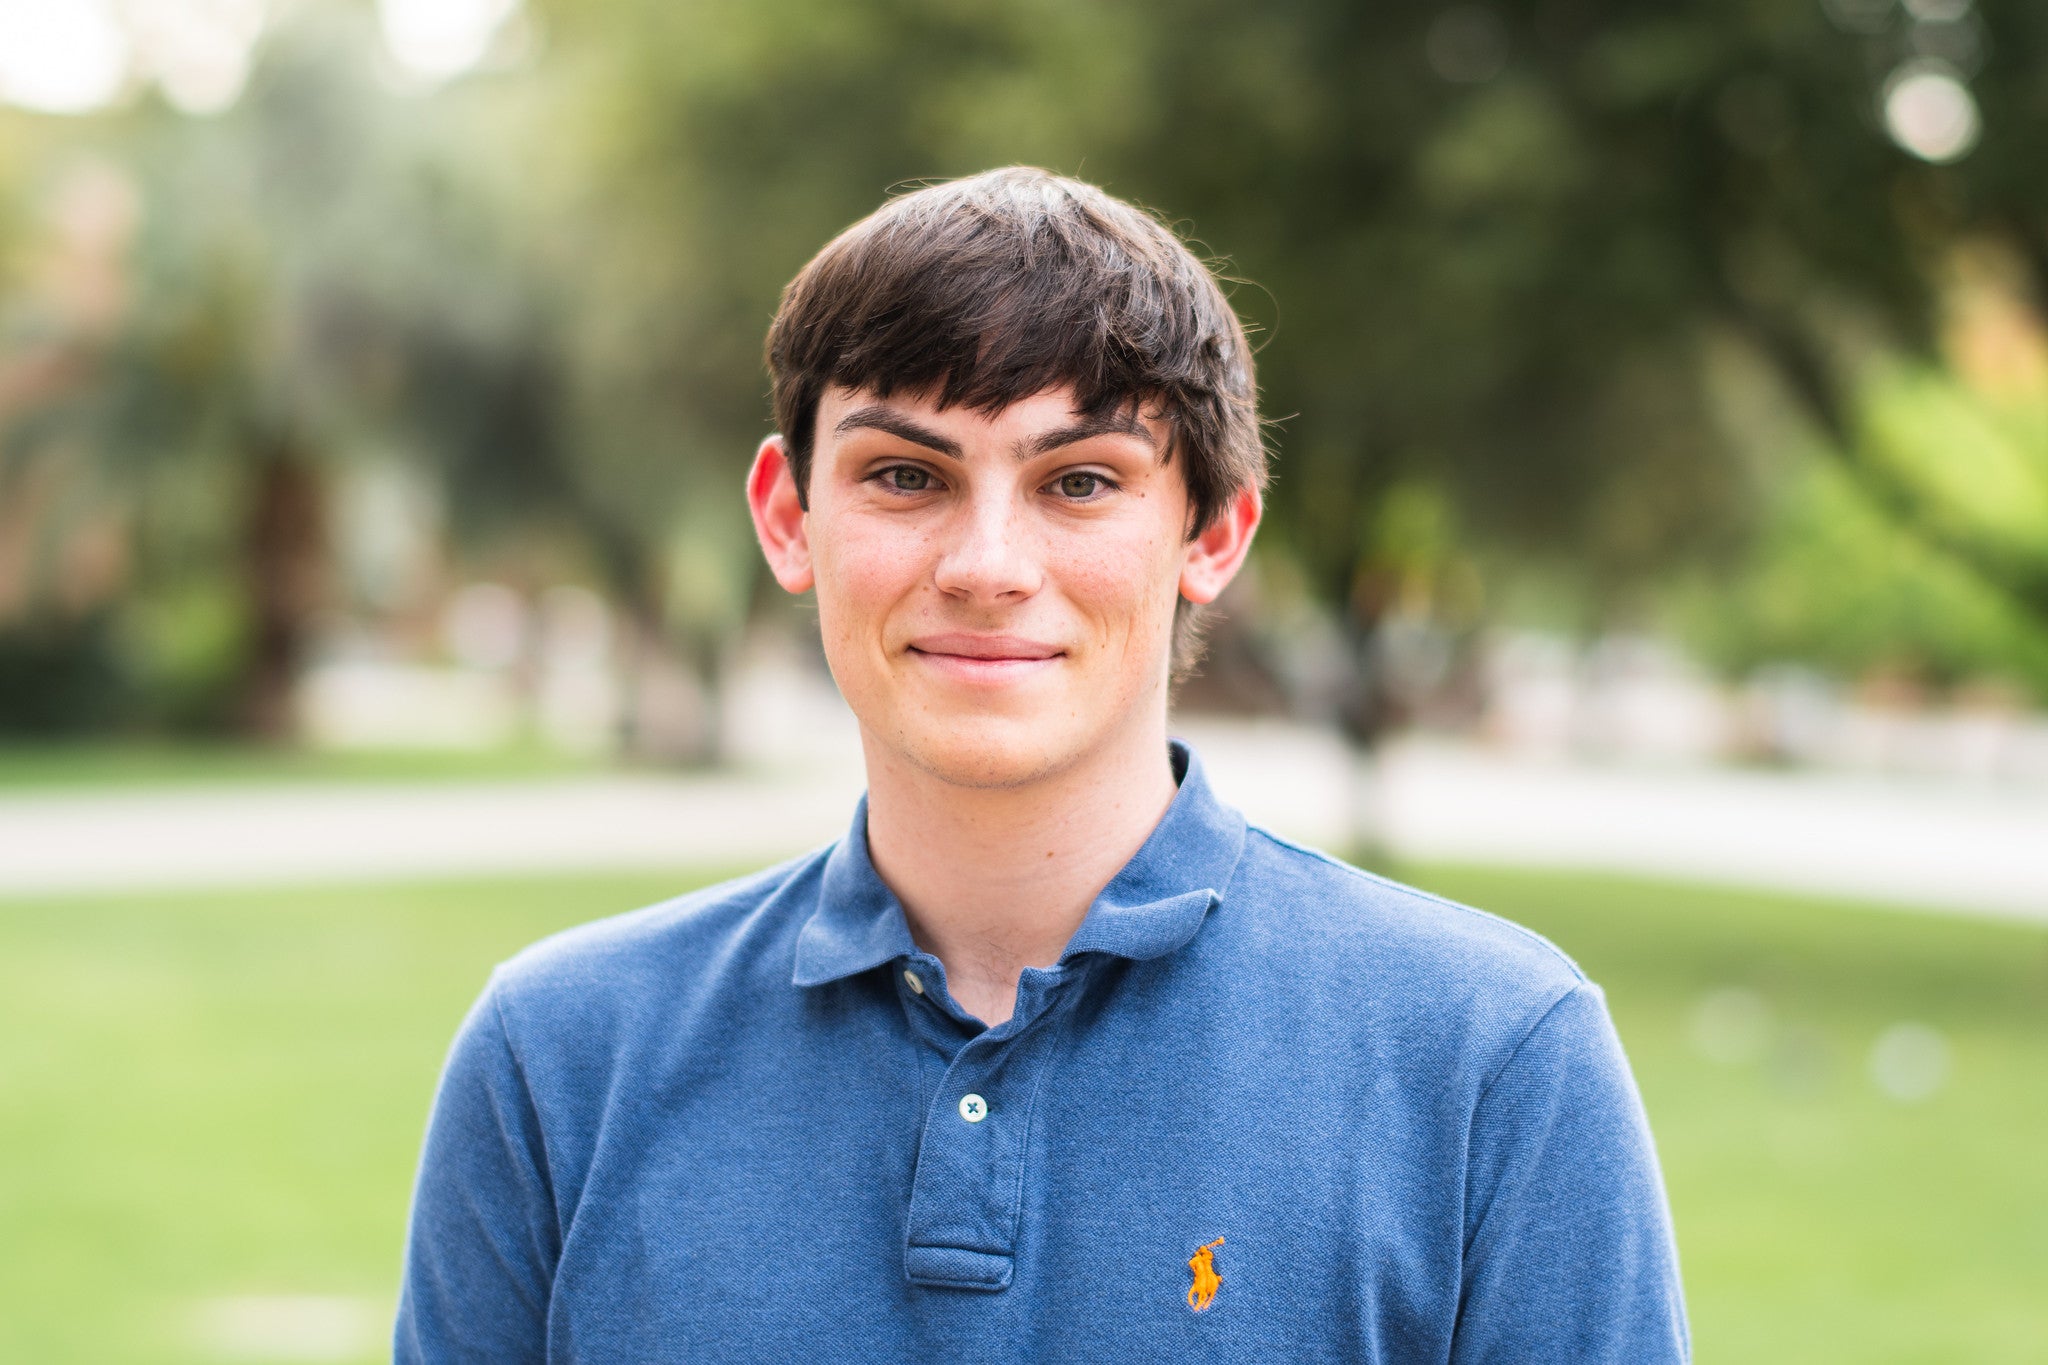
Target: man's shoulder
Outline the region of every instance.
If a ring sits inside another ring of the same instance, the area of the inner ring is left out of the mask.
[[[1576,963],[1546,937],[1502,917],[1393,880],[1253,826],[1230,894],[1247,901],[1255,912],[1242,917],[1246,927],[1286,958],[1291,973],[1322,981],[1331,992],[1355,991],[1376,1008],[1444,1019],[1456,1013],[1512,1031],[1531,1024],[1564,997],[1589,982]]]
[[[587,1007],[605,1000],[617,1003],[645,991],[673,994],[683,983],[704,980],[707,962],[744,970],[748,963],[760,965],[792,941],[804,918],[804,888],[814,888],[829,849],[820,849],[764,869],[630,911],[574,926],[530,945],[500,965],[493,974],[493,989],[499,996],[525,1005]]]
[[[1257,897],[1289,931],[1312,933],[1334,948],[1349,947],[1422,960],[1454,963],[1463,971],[1502,972],[1518,978],[1541,978],[1566,987],[1585,978],[1575,962],[1549,939],[1503,917],[1385,877],[1253,825],[1235,888]]]

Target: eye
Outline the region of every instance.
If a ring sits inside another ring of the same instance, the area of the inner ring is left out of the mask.
[[[878,477],[894,490],[906,492],[928,491],[934,484],[929,471],[914,465],[896,465],[880,471]]]
[[[1091,500],[1111,486],[1106,478],[1098,474],[1083,472],[1069,472],[1057,479],[1054,486],[1063,497],[1077,501]]]

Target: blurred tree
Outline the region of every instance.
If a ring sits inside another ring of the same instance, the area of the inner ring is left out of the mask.
[[[1949,441],[1945,419],[1888,426],[1865,392],[1883,356],[1932,352],[1957,244],[2002,241],[2026,291],[2048,290],[2048,190],[2032,167],[2048,116],[2048,12],[2019,0],[1803,0],[1734,7],[1697,0],[1498,0],[1498,4],[1028,0],[1013,4],[527,0],[527,64],[405,94],[380,77],[367,4],[283,6],[246,96],[226,114],[191,120],[148,100],[102,122],[101,153],[140,188],[132,304],[93,346],[98,378],[75,389],[104,458],[239,488],[248,642],[244,715],[272,726],[316,596],[321,470],[366,445],[407,450],[446,479],[459,531],[481,540],[561,527],[585,544],[648,658],[678,651],[711,686],[760,581],[736,504],[738,477],[767,420],[758,346],[782,285],[817,247],[895,184],[1024,160],[1082,175],[1163,210],[1230,254],[1241,308],[1263,335],[1262,372],[1279,455],[1264,553],[1336,614],[1351,669],[1337,709],[1362,740],[1389,720],[1379,643],[1386,618],[1427,579],[1440,611],[1468,621],[1482,609],[1471,546],[1574,578],[1596,613],[1624,610],[1656,570],[1729,551],[1775,477],[1728,409],[1725,357],[1739,354],[1813,430],[1770,450],[1818,448],[1892,521],[2048,623],[2048,551],[1922,452]]]
[[[89,338],[103,333],[118,295],[118,254],[125,244],[126,216],[119,189],[106,175],[80,174],[55,187],[42,183],[51,141],[26,117],[0,115],[0,731],[81,728],[105,723],[125,701],[106,600],[119,571],[119,518],[108,510],[108,483],[90,478],[89,460],[53,413],[90,378]]]
[[[2048,559],[1946,513],[1860,440],[1852,398],[1865,355],[1931,344],[1941,253],[1966,233],[2002,229],[2040,258],[2048,221],[2031,155],[2043,132],[2048,23],[2036,7],[1849,0],[1740,7],[1627,0],[1523,0],[1495,5],[1280,0],[1254,7],[1199,0],[1108,7],[1068,0],[989,8],[910,0],[852,10],[795,0],[709,7],[620,0],[541,6],[558,61],[582,83],[585,121],[557,144],[602,208],[597,294],[640,301],[646,365],[628,384],[674,404],[668,419],[735,471],[761,425],[756,344],[779,287],[813,249],[893,183],[1022,159],[1085,175],[1187,220],[1261,286],[1239,301],[1269,335],[1261,361],[1270,410],[1283,414],[1269,544],[1299,559],[1319,596],[1341,608],[1360,668],[1345,717],[1362,738],[1386,720],[1367,663],[1404,571],[1375,541],[1376,510],[1395,487],[1435,488],[1472,536],[1568,567],[1598,600],[1675,560],[1729,546],[1755,496],[1708,387],[1710,348],[1735,344],[1759,356],[1852,476],[1906,526],[2048,619]],[[1955,165],[1914,157],[1895,99],[1901,78],[1937,73],[1983,110],[1982,145]]]
[[[2017,685],[2048,700],[2048,634],[2017,593],[2001,592],[1956,555],[1942,553],[1890,515],[1868,482],[1849,477],[1842,463],[1809,453],[1816,440],[1753,402],[1741,440],[1760,448],[1798,452],[1765,498],[1760,532],[1735,566],[1710,578],[1696,574],[1676,599],[1687,637],[1725,667],[1745,669],[1774,660],[1803,659],[1839,672],[1995,691]],[[2048,545],[2048,329],[2026,300],[2023,269],[2011,252],[1976,246],[1957,252],[1944,299],[1940,364],[1891,358],[1868,366],[1848,416],[1858,458],[1882,472],[1887,488],[1909,489],[1917,518],[1939,521],[1946,535],[1968,539],[1978,556],[1999,556],[2021,565]]]
[[[88,449],[134,506],[179,486],[238,509],[231,517],[194,518],[214,540],[204,556],[231,564],[241,603],[231,711],[240,729],[274,738],[289,732],[291,691],[320,611],[331,604],[325,496],[335,462],[393,449],[430,464],[453,486],[457,530],[486,536],[507,526],[575,517],[558,417],[544,278],[518,257],[518,222],[488,178],[498,167],[478,130],[447,127],[457,110],[398,94],[376,79],[368,16],[350,8],[296,9],[268,40],[242,100],[226,114],[195,120],[149,98],[97,126],[68,171],[74,218],[121,221],[114,253],[124,273],[105,307],[66,306],[52,312],[76,371],[42,396],[36,426]],[[175,529],[145,517],[144,537],[175,538]]]

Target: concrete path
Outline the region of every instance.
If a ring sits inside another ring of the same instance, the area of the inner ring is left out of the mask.
[[[1708,768],[1650,768],[1518,759],[1474,748],[1418,740],[1396,744],[1371,768],[1348,772],[1343,747],[1310,731],[1254,726],[1192,732],[1221,788],[1270,828],[1334,848],[1376,845],[1403,859],[1596,870],[1855,898],[1881,903],[2048,921],[2048,786]]]
[[[1406,751],[1390,758],[1383,791],[1387,845],[1410,857],[1534,866],[1579,867],[1840,896],[1883,903],[2048,920],[2048,790],[2007,790],[1950,782],[1705,770],[1651,773],[1506,763],[1472,754]]]
[[[1203,723],[1186,726],[1223,794],[1278,833],[1331,848],[1354,847],[1362,830],[1399,858],[1596,869],[1856,897],[1905,905],[2048,920],[2048,790],[1801,774],[1632,769],[1519,761],[1467,748],[1408,742],[1369,767],[1355,766],[1341,743],[1319,732],[1284,725]],[[35,793],[0,796],[0,896],[688,866],[752,867],[827,841],[843,831],[861,782],[843,747],[816,771],[775,776],[631,777],[462,785],[203,788],[199,790]]]
[[[76,891],[385,880],[420,877],[714,865],[744,869],[835,838],[845,829],[859,783],[614,777],[566,781],[448,785],[228,788],[158,793],[13,796],[0,799],[0,893]]]

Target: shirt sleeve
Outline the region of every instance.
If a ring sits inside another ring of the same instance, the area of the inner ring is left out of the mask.
[[[394,1343],[396,1365],[437,1365],[441,1362],[540,1362],[545,1359],[547,1312],[561,1239],[538,1117],[506,1031],[493,982],[463,1022],[446,1064],[431,1114],[413,1200]]]
[[[1559,1000],[1530,1031],[1481,1096],[1475,1113],[1468,1165],[1466,1243],[1460,1305],[1450,1358],[1453,1365],[1493,1365],[1571,1362],[1575,1365],[1659,1365],[1690,1360],[1690,1348],[1670,1219],[1647,1120],[1599,988],[1583,982]]]

